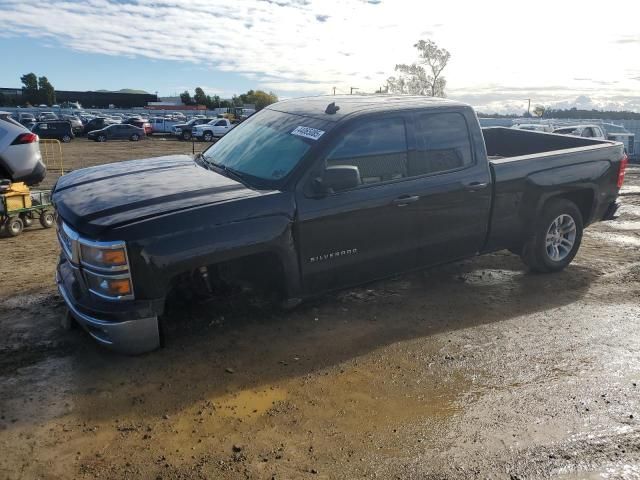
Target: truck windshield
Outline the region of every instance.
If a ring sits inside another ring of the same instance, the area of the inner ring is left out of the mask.
[[[265,109],[234,128],[221,139],[204,152],[203,157],[206,162],[243,177],[249,184],[257,187],[276,188],[295,167],[309,150],[329,128],[330,124],[322,120]]]

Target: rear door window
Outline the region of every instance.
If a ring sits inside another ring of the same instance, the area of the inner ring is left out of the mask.
[[[417,145],[417,150],[410,158],[408,164],[408,176],[416,176],[439,173],[464,168],[474,164],[468,128],[464,117],[459,113],[435,113],[431,114],[418,114],[415,126]]]
[[[405,121],[401,116],[381,119],[365,120],[346,132],[330,152],[326,160],[327,166],[345,165],[356,166],[359,170],[362,183],[367,184],[379,183],[403,178],[407,176],[407,145]]]

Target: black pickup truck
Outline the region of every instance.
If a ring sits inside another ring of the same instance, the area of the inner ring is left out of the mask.
[[[58,235],[62,250],[57,272],[58,288],[74,319],[102,344],[130,353],[149,351],[161,345],[159,321],[169,293],[182,288],[214,293],[244,282],[274,287],[288,307],[314,295],[407,271],[503,249],[519,254],[531,271],[554,272],[565,268],[576,255],[585,225],[613,216],[626,165],[622,143],[503,128],[481,129],[473,109],[465,104],[423,97],[339,96],[281,101],[256,114],[197,156],[177,155],[111,164],[80,170],[61,177],[52,193],[58,216]]]

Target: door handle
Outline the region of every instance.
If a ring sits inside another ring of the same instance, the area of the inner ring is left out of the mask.
[[[472,182],[470,183],[465,185],[465,189],[472,191],[480,190],[485,188],[490,184],[487,182]]]
[[[393,202],[396,206],[401,207],[407,206],[408,204],[416,202],[420,199],[420,197],[415,195],[403,195],[403,196],[396,198]]]

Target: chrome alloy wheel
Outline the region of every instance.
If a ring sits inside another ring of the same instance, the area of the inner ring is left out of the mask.
[[[548,229],[546,236],[546,249],[548,257],[553,261],[561,261],[569,255],[573,248],[575,243],[577,231],[574,219],[569,214],[561,214],[552,222]]]

